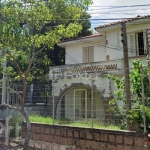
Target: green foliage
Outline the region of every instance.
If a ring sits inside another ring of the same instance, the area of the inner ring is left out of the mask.
[[[145,66],[140,60],[135,60],[131,63],[133,63],[132,69],[130,72],[130,81],[131,99],[132,97],[131,101],[132,107],[131,105],[130,115],[128,116],[126,116],[126,103],[125,86],[125,82],[124,78],[121,79],[112,75],[106,75],[107,78],[115,82],[116,86],[117,86],[118,90],[114,92],[114,99],[109,102],[110,106],[110,110],[122,116],[123,120],[124,120],[128,117],[129,117],[131,122],[137,122],[140,124],[142,124],[143,120],[143,107],[142,94],[141,75],[143,76],[144,89],[145,103],[145,113],[147,129],[150,131],[150,108],[150,86],[149,82],[150,76],[149,78],[150,73],[149,60]],[[116,109],[118,102],[121,106],[121,107],[118,112]]]
[[[93,2],[90,0],[84,0],[80,1],[74,0],[55,0],[39,1],[35,0],[27,1],[13,0],[9,0],[1,5],[0,14],[0,47],[1,53],[5,56],[1,61],[8,60],[8,68],[5,70],[10,81],[14,82],[18,81],[22,82],[23,88],[23,94],[22,98],[24,102],[25,97],[26,87],[27,82],[31,82],[32,80],[37,78],[37,76],[42,76],[48,73],[48,69],[52,62],[45,51],[52,51],[53,47],[64,38],[71,38],[77,36],[81,32],[82,28],[78,21],[80,18],[82,11],[87,9],[87,6]],[[53,24],[55,26],[48,26]],[[70,22],[67,20],[72,20]],[[44,28],[46,30],[43,32]]]
[[[55,120],[54,118],[54,123],[57,124],[65,125],[69,126],[82,127],[87,127],[91,128],[92,124],[91,119],[82,119],[73,121],[65,118],[56,118]],[[41,123],[52,124],[53,122],[53,118],[52,118],[48,116],[35,115],[37,114],[29,116],[30,120],[30,121],[34,123],[35,122]],[[101,129],[107,129],[120,130],[120,127],[113,124],[107,124],[103,122],[102,122],[99,120],[94,120],[94,128]]]
[[[1,16],[0,23],[0,30],[1,36],[0,40],[1,50],[7,49],[5,57],[9,60],[10,66],[14,69],[8,69],[9,71],[12,70],[17,72],[17,76],[14,76],[14,78],[21,79],[30,76],[29,79],[33,76],[40,72],[42,75],[43,71],[36,71],[36,65],[39,63],[50,65],[50,62],[45,54],[42,58],[43,59],[39,59],[39,56],[46,47],[51,48],[63,38],[61,37],[69,38],[73,37],[81,31],[82,27],[77,22],[69,23],[67,26],[63,24],[59,24],[51,29],[49,28],[43,35],[41,33],[43,29],[51,20],[55,20],[59,15],[55,16],[52,10],[47,7],[46,3],[34,0],[30,3],[23,3],[18,0],[10,0],[1,6],[0,12]],[[72,16],[71,15],[72,19],[77,19],[79,18],[78,14],[81,10],[81,8],[74,7],[74,4],[70,3],[65,7],[66,15],[70,11],[74,12]],[[11,76],[16,74],[8,72]],[[27,6],[25,9],[25,4]]]

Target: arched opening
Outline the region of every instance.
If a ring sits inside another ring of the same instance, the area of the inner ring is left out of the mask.
[[[92,111],[93,113],[93,118],[97,119],[104,120],[105,116],[105,112],[103,103],[103,99],[101,98],[97,92],[94,92],[93,105],[93,109],[92,106],[92,101],[91,88],[89,87],[73,87],[69,89],[61,96],[57,105],[56,116],[58,118],[64,118],[74,120],[84,118],[91,118],[92,116]]]

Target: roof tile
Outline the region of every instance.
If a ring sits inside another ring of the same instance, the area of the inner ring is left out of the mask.
[[[114,25],[120,24],[120,23],[133,21],[141,19],[145,19],[150,17],[150,15],[141,16],[139,15],[136,17],[128,19],[115,22],[112,22],[108,24],[102,25],[94,28],[97,29],[108,27]]]

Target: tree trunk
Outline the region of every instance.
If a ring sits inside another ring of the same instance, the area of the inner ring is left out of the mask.
[[[28,150],[27,147],[28,149],[28,144],[30,139],[31,125],[29,119],[29,118],[25,109],[24,108],[25,101],[26,89],[26,76],[23,80],[23,91],[22,98],[21,111],[26,121],[27,131],[25,139],[25,141],[24,145],[23,150]]]
[[[28,150],[28,145],[30,138],[31,129],[31,125],[29,119],[29,118],[26,111],[25,110],[23,106],[21,109],[21,113],[22,113],[26,121],[27,131],[25,139],[25,141],[24,145],[23,150]]]

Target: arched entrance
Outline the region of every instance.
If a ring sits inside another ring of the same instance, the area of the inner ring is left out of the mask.
[[[93,117],[95,118],[99,118],[100,120],[104,120],[105,116],[105,112],[103,103],[103,99],[101,95],[96,89],[94,92],[93,105],[93,109],[92,106],[92,102],[91,87],[89,86],[75,86],[77,87],[71,86],[60,98],[57,104],[56,115],[57,118],[65,118],[73,120],[83,118],[91,118],[92,116],[92,109],[93,111]]]

